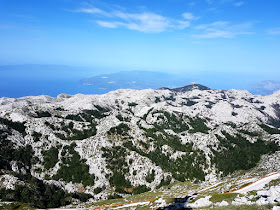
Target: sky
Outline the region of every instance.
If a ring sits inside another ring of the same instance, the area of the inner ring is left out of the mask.
[[[147,70],[169,72],[220,72],[275,73],[279,72],[280,60],[280,0],[102,0],[0,0],[0,65],[29,64],[50,64],[76,66],[93,67],[101,69],[126,70]]]

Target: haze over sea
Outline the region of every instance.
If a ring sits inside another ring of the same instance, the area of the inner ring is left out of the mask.
[[[116,88],[130,88],[126,83],[114,85],[104,90],[104,85],[86,86],[81,84],[80,80],[95,76],[118,72],[139,70],[175,74],[180,78],[184,78],[186,82],[171,83],[170,87],[199,83],[216,89],[245,89],[260,94],[269,94],[276,90],[280,89],[280,26],[279,22],[280,16],[279,10],[280,4],[278,0],[169,0],[139,0],[135,1],[115,0],[76,0],[50,0],[46,1],[30,0],[0,0],[0,97],[16,97],[45,94],[55,96],[61,93],[74,94],[78,93],[91,94],[99,94],[107,92]],[[157,86],[167,86],[168,78]],[[149,85],[139,85],[138,89],[149,88]],[[107,81],[112,85],[116,81]],[[22,65],[24,64],[41,64],[39,65]],[[98,77],[93,80],[98,83]],[[148,78],[153,84],[153,78]]]
[[[55,65],[13,65],[11,66],[0,66],[0,97],[19,97],[37,95],[47,95],[55,97],[63,92],[71,95],[80,93],[85,94],[103,94],[121,88],[144,89],[151,88],[155,89],[163,87],[174,88],[196,83],[202,84],[215,89],[236,89],[247,90],[253,93],[262,94],[255,89],[251,84],[259,84],[256,82],[271,78],[269,74],[229,73],[214,72],[182,73],[175,73],[173,74],[164,72],[142,71],[127,71],[115,72],[111,70],[99,71],[92,68],[74,67]],[[280,89],[280,86],[276,86],[272,92],[268,92],[267,95],[278,89]]]

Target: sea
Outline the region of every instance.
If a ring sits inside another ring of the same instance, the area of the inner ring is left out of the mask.
[[[99,73],[96,71],[87,71],[83,69],[81,70],[75,68],[71,68],[62,66],[28,65],[21,65],[17,66],[0,66],[0,97],[17,98],[27,96],[48,95],[54,97],[62,93],[68,94],[72,95],[81,93],[84,94],[103,94],[112,90],[110,89],[105,89],[93,86],[89,86],[81,84],[81,79],[94,75]]]

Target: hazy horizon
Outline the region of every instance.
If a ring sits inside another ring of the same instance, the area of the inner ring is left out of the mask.
[[[42,65],[45,70],[47,65],[65,66],[63,71],[55,73],[56,69],[41,73],[40,68],[32,68],[25,71],[27,75],[16,72],[0,72],[3,81],[10,85],[17,78],[19,82],[24,78],[43,79],[48,78],[54,81],[75,79],[75,81],[100,74],[136,70],[168,73],[182,75],[188,75],[198,83],[218,88],[235,87],[239,89],[245,89],[249,84],[267,80],[279,81],[280,51],[280,15],[278,11],[280,2],[276,0],[265,1],[261,0],[176,0],[153,1],[143,0],[134,1],[113,0],[89,0],[85,1],[63,0],[50,0],[46,1],[28,0],[1,0],[0,5],[0,66],[23,65],[30,66],[30,64]]]

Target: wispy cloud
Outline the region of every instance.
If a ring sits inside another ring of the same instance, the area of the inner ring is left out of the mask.
[[[239,2],[234,2],[234,6],[239,7],[243,5],[245,3],[242,1],[237,1]]]
[[[231,24],[230,22],[224,21],[217,21],[212,23],[208,24],[199,25],[194,28],[198,31],[202,31],[195,34],[193,34],[193,37],[201,39],[221,38],[233,38],[237,36],[238,35],[246,35],[254,33],[250,31],[251,27],[252,27],[252,23],[249,22],[240,24]]]
[[[267,33],[270,35],[280,35],[280,28],[272,28],[268,30]]]
[[[182,13],[182,19],[175,19],[163,16],[155,13],[149,12],[134,13],[119,11],[121,10],[114,10],[110,12],[91,6],[76,10],[76,12],[85,13],[94,15],[98,15],[103,17],[103,19],[97,18],[99,19],[94,21],[101,27],[114,28],[125,28],[142,32],[153,33],[157,33],[166,31],[170,29],[178,29],[182,30],[190,26],[190,21],[199,18],[190,13]]]
[[[111,16],[111,15],[103,10],[100,9],[92,6],[88,7],[86,7],[75,10],[75,12],[85,13],[90,14],[97,14],[105,16]]]
[[[191,13],[187,12],[185,13],[182,14],[182,15],[184,19],[191,20],[195,20],[200,18],[195,16]]]
[[[205,0],[207,4],[211,5],[215,4],[217,5],[230,4],[234,6],[238,7],[242,6],[245,2],[244,1],[232,0]]]
[[[197,3],[193,1],[188,4],[191,8],[192,7],[196,5],[196,4]]]
[[[105,21],[96,21],[97,24],[103,27],[110,28],[117,28],[121,26],[123,24],[120,22],[116,22],[118,21],[113,22]]]
[[[213,0],[207,0],[205,1],[209,4],[212,4],[213,2]]]

